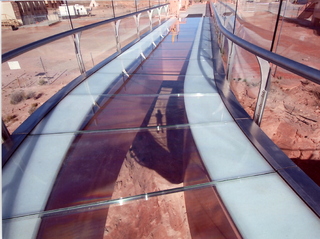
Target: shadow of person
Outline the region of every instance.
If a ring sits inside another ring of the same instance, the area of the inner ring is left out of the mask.
[[[183,182],[184,169],[183,158],[183,149],[179,149],[180,155],[174,154],[167,149],[163,148],[155,139],[153,135],[148,131],[140,131],[137,135],[130,149],[130,155],[134,158],[136,162],[143,166],[156,171],[160,175],[170,182],[176,184]]]
[[[157,125],[157,133],[159,133],[160,129],[160,126],[164,125],[163,124],[162,117],[163,119],[163,113],[162,115],[161,110],[158,109],[156,115],[155,114]],[[161,129],[162,133],[163,131],[163,129]]]

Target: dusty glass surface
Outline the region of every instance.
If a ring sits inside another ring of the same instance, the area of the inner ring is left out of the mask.
[[[116,46],[116,40],[114,28],[114,23],[110,23],[82,32],[80,36],[80,45],[81,53],[86,69],[88,70],[110,56],[117,51]],[[93,37],[96,40],[92,41]]]

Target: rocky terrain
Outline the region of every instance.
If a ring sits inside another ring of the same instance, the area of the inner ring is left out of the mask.
[[[114,205],[109,208],[108,214],[106,222],[104,238],[153,238],[157,239],[174,238],[179,238],[184,239],[191,238],[184,199],[184,192],[155,197],[151,197],[145,200],[138,200],[120,205]],[[129,151],[120,171],[113,194],[112,198],[116,199],[123,197],[142,194],[182,186],[184,184],[172,184],[155,171],[146,167],[140,165],[136,162],[135,157]]]

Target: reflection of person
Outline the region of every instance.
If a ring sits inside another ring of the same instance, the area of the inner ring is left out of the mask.
[[[176,32],[176,26],[173,26],[171,30],[172,34],[172,42],[176,41],[175,40]]]
[[[162,118],[163,116],[160,110],[158,109],[156,114],[155,117],[156,115],[157,125],[157,131],[159,134],[160,129],[160,125],[161,127],[163,123],[162,122]],[[163,128],[162,131],[163,133]]]
[[[178,41],[179,26],[179,21],[177,21],[173,26],[172,25],[170,30],[172,35],[172,43],[176,42],[175,41],[175,37],[176,37]]]

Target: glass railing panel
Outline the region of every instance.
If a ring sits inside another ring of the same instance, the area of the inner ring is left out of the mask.
[[[130,0],[126,1],[122,0],[114,0],[113,2],[115,10],[115,13],[116,17],[128,14],[137,11],[137,6],[135,2],[135,0]]]
[[[112,0],[96,0],[95,3],[97,4],[90,4],[89,8],[90,10],[89,14],[91,19],[96,19],[100,21],[103,20],[113,18],[115,14],[115,12],[113,8]],[[88,3],[90,3],[89,1]]]
[[[68,22],[71,26],[71,28],[74,28],[87,25],[104,20],[109,19],[114,17],[112,5],[110,0],[102,1],[97,0],[95,1],[72,1],[68,0],[65,4],[60,5],[57,11],[60,17],[61,21]]]
[[[276,22],[277,15],[273,13],[268,10],[271,3],[267,3],[251,1],[224,1],[221,7],[221,3],[217,5],[221,16],[222,16],[222,22],[229,31],[233,31],[235,35],[242,38],[247,41],[266,49],[270,49]],[[234,18],[234,11],[236,11],[237,15],[236,21]],[[234,30],[234,26],[236,26]]]
[[[141,10],[146,9],[150,7],[150,0],[139,0],[138,2],[137,0],[137,5],[138,11]]]
[[[275,27],[277,15],[268,11],[269,3],[250,1],[240,1],[238,5],[237,14],[238,15],[237,22],[236,31],[236,35],[246,40],[247,41],[266,49],[270,49]]]
[[[32,113],[52,96],[67,84],[80,75],[80,73],[75,53],[73,40],[71,36],[56,41],[23,54],[6,62],[2,63],[2,116],[6,125],[11,133]]]
[[[150,0],[151,6],[156,6],[161,4],[161,0]]]
[[[61,17],[58,4],[51,4],[46,6],[44,1],[0,1],[3,8],[2,15],[2,54],[8,51],[46,37],[65,31],[70,29],[70,24],[64,21]],[[15,16],[15,12],[20,13],[19,17]],[[13,39],[20,39],[18,40],[11,40]],[[33,11],[30,11],[32,7]]]
[[[133,16],[122,19],[121,20],[119,30],[120,42],[122,48],[136,39],[138,38],[136,22],[135,18]]]
[[[271,83],[266,106],[263,116],[261,127],[266,133],[287,155],[290,158],[308,174],[314,181],[320,185],[319,171],[320,165],[320,151],[319,147],[320,143],[319,135],[320,131],[320,86],[278,67],[271,78]]]
[[[240,47],[234,45],[234,47],[229,54],[234,54],[231,61],[229,58],[229,62],[225,62],[225,65],[228,65],[230,70],[228,73],[228,77],[230,84],[231,89],[238,100],[242,106],[246,111],[252,118],[254,113],[260,87],[261,77],[260,68],[259,63],[255,55],[248,52]],[[228,56],[223,57],[227,58]],[[226,64],[229,63],[230,65]]]
[[[139,21],[140,25],[139,27],[140,31],[140,35],[142,35],[148,31],[150,30],[150,21],[149,19],[148,12],[145,12],[141,14],[140,19],[140,23]]]
[[[159,24],[159,20],[160,14],[159,16],[158,8],[157,8],[153,10],[152,15],[152,24],[153,28],[157,27]]]
[[[218,15],[221,22],[224,27],[231,32],[234,32],[235,21],[234,19],[236,8],[235,2],[233,1],[229,2],[225,0],[221,1],[220,1],[215,4]]]
[[[298,62],[316,69],[320,69],[320,32],[318,33],[316,29],[316,23],[312,21],[315,19],[316,9],[309,3],[302,5],[294,4],[289,1],[283,1],[281,15],[278,26],[278,33],[274,43],[273,52]]]
[[[162,7],[161,10],[160,14],[161,16],[161,22],[162,22],[166,19],[167,15],[167,12],[165,7]],[[169,10],[169,5],[168,8]]]
[[[38,25],[25,25],[19,26],[19,28],[13,31],[10,27],[2,27],[1,41],[2,45],[2,54],[20,47],[33,42],[65,31],[70,30],[70,26],[69,22],[65,21],[60,21],[55,24],[50,26],[46,25],[36,26]]]
[[[100,26],[83,32],[81,34],[80,44],[82,57],[87,71],[117,51],[116,43],[115,30],[115,26],[113,22]]]

